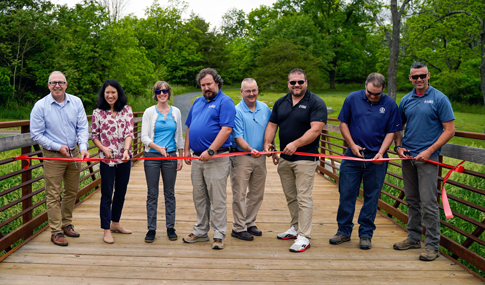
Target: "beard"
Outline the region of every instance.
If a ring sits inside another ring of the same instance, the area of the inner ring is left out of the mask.
[[[218,94],[212,91],[205,91],[203,94],[204,98],[207,98],[205,99],[210,100],[214,98],[214,97]]]
[[[290,90],[290,92],[292,95],[293,96],[297,97],[301,97],[305,95],[306,91],[306,88],[302,88],[302,89],[295,92],[295,91]],[[297,92],[299,93],[296,93]]]

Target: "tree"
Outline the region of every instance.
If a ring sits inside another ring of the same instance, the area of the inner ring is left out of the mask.
[[[257,67],[254,73],[254,76],[260,84],[261,89],[283,91],[287,89],[287,78],[289,71],[297,67],[301,68],[306,71],[309,86],[317,88],[322,88],[322,82],[319,69],[318,59],[314,58],[307,48],[297,45],[295,40],[274,40],[266,47],[262,49],[257,58]]]
[[[371,31],[370,18],[367,14],[363,4],[363,0],[342,1],[324,0],[293,0],[293,4],[298,7],[301,7],[302,13],[310,15],[322,35],[325,39],[332,54],[329,64],[326,68],[328,73],[330,89],[335,89],[335,84],[337,79],[348,82],[362,82],[362,78],[366,78],[367,74],[373,71],[371,67],[372,63],[368,59],[370,54],[367,40],[367,34]]]
[[[400,48],[400,41],[401,25],[402,19],[411,0],[403,0],[399,7],[397,0],[390,0],[391,21],[393,25],[389,26],[384,24],[384,19],[379,15],[383,7],[380,3],[370,0],[366,0],[366,2],[373,15],[376,22],[384,31],[385,36],[387,40],[389,51],[389,63],[387,72],[388,82],[388,95],[394,99],[396,99],[397,85],[397,77]],[[391,27],[393,31],[389,31]]]
[[[102,6],[107,10],[107,13],[113,21],[119,21],[122,17],[127,7],[130,3],[130,0],[98,0],[98,3]]]
[[[222,18],[222,23],[221,27],[222,33],[228,40],[232,40],[243,37],[247,34],[247,21],[245,12],[241,9],[232,8],[225,13]]]
[[[159,78],[163,78],[172,83],[185,84],[189,84],[193,83],[194,74],[202,68],[201,66],[196,66],[192,63],[202,61],[202,55],[197,51],[198,43],[193,41],[190,35],[201,32],[195,28],[194,23],[183,19],[182,14],[187,10],[188,6],[186,2],[175,0],[170,0],[168,6],[162,7],[156,2],[146,10],[146,19],[139,19],[134,27],[140,43],[146,50],[148,59],[155,64],[156,76]]]
[[[5,67],[11,72],[11,85],[13,89],[9,99],[27,99],[31,96],[31,91],[35,90],[31,86],[35,79],[33,66],[28,64],[28,62],[37,62],[43,60],[40,56],[51,41],[55,15],[53,11],[54,6],[49,2],[41,0],[21,0],[19,1],[6,1],[1,4],[0,23],[0,65]]]

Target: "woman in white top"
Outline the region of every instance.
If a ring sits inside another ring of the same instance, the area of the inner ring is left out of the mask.
[[[145,147],[145,157],[149,158],[154,157],[176,157],[178,149],[179,156],[183,156],[183,150],[184,146],[182,132],[181,114],[179,109],[168,104],[168,100],[172,97],[172,91],[168,83],[164,81],[158,81],[153,88],[153,99],[158,103],[154,106],[150,107],[145,110],[142,121],[142,134],[141,139]],[[147,210],[148,231],[145,238],[145,242],[152,243],[155,238],[157,225],[157,208],[159,192],[159,178],[161,172],[163,183],[165,202],[165,209],[167,233],[170,240],[176,240],[177,236],[174,229],[176,204],[174,192],[177,171],[182,169],[183,161],[176,159],[149,159],[144,162],[145,173],[148,189],[146,206]]]

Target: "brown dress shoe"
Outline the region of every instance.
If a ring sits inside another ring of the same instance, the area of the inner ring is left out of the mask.
[[[68,243],[63,233],[59,233],[55,234],[52,234],[51,236],[51,240],[55,245],[62,246],[67,246],[68,244]]]
[[[251,241],[254,239],[253,236],[246,231],[236,232],[233,229],[231,235],[233,237],[234,237],[238,238],[242,240]]]
[[[260,230],[255,226],[250,226],[252,227],[248,227],[247,230],[251,235],[256,236],[262,236],[262,231]]]
[[[63,233],[69,237],[80,237],[80,234],[74,230],[74,226],[71,224],[70,224],[65,227],[64,227],[61,229],[65,232]]]

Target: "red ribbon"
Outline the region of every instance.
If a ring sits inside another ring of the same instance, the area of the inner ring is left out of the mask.
[[[444,212],[447,219],[453,218],[454,217],[451,210],[448,199],[447,194],[445,189],[445,185],[447,181],[451,174],[455,171],[459,173],[460,173],[464,172],[465,168],[461,165],[466,161],[462,161],[454,167],[449,165],[444,164],[439,162],[428,160],[427,162],[441,166],[448,167],[446,168],[451,168],[450,170],[443,179],[442,192],[441,197],[442,195],[442,200]]]
[[[454,218],[450,207],[445,188],[446,183],[451,174],[455,171],[461,174],[464,170],[464,167],[460,165],[466,161],[460,162],[457,166],[453,166],[429,160],[427,162],[449,168],[451,169],[443,179],[442,194],[442,201],[446,219]],[[327,158],[348,160],[368,162],[379,161],[409,160],[415,158],[383,158],[375,160],[371,159],[365,159],[356,157],[352,157],[333,155],[318,154],[312,153],[296,152],[293,154],[297,155]],[[112,161],[112,159],[102,158],[87,158],[83,159],[79,158],[67,158],[39,157],[30,157],[26,155],[15,156],[13,160],[23,160],[28,162],[24,169],[28,168],[32,159],[45,160],[70,161],[80,162],[95,161]],[[140,160],[156,160],[179,159],[200,159],[196,156],[185,156],[183,157],[150,157],[132,158],[131,161]],[[251,154],[250,152],[237,152],[233,153],[216,154],[212,156],[212,159],[231,156],[235,156]],[[258,153],[262,155],[276,153],[282,153],[282,151],[264,151]]]

